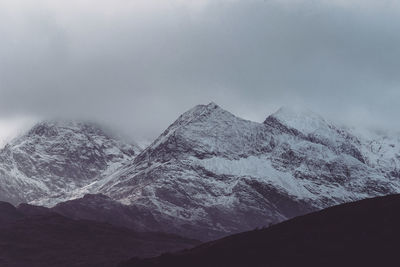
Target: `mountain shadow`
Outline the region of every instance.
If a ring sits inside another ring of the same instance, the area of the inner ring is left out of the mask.
[[[171,266],[178,267],[189,266],[193,267],[208,266],[228,266],[232,267],[247,266],[339,266],[398,266],[398,246],[400,239],[400,195],[391,195],[340,205],[310,214],[298,217],[269,227],[265,229],[256,230],[235,235],[212,242],[206,243],[195,248],[172,254],[165,254],[156,258],[146,259],[136,258],[120,264],[119,267],[162,267]]]
[[[198,241],[183,238],[178,236],[162,233],[138,232],[125,228],[88,220],[76,220],[70,219],[40,207],[36,207],[25,205],[17,209],[10,204],[1,201],[0,206],[0,266],[5,267],[72,267],[77,266],[92,267],[112,267],[122,260],[126,260],[134,256],[146,257],[155,256],[168,251],[176,251],[199,244]]]

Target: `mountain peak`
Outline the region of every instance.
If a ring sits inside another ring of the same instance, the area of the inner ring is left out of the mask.
[[[209,109],[215,109],[220,108],[219,105],[218,105],[214,102],[213,101],[211,102],[205,106]]]
[[[224,155],[228,157],[233,157],[245,152],[243,151],[251,148],[240,146],[245,143],[262,125],[258,123],[252,122],[242,119],[223,109],[213,102],[206,105],[198,105],[184,113],[159,136],[147,149],[155,152],[160,145],[165,150],[160,150],[163,158],[169,158],[173,150],[181,151],[184,150],[201,157],[208,155]],[[218,145],[222,142],[227,143],[222,146]],[[137,160],[141,160],[140,156]],[[159,155],[157,157],[162,158]]]
[[[325,119],[323,117],[313,111],[309,109],[304,107],[294,106],[281,106],[283,107],[279,108],[276,112],[271,115],[275,117],[275,118],[280,119],[285,121],[302,120],[308,119],[317,120],[323,121]]]
[[[85,186],[99,178],[108,175],[116,169],[129,162],[142,150],[135,145],[123,141],[104,131],[100,125],[83,122],[61,120],[59,121],[49,120],[38,123],[25,134],[13,139],[0,153],[0,177],[6,180],[9,185],[2,199],[15,203],[28,202],[48,197],[52,194],[59,194]]]
[[[186,112],[187,113],[200,112],[218,110],[222,110],[222,108],[220,106],[213,102],[209,102],[211,103],[205,105],[203,104],[197,105],[191,109]]]
[[[316,131],[325,130],[331,128],[331,124],[324,119],[323,117],[307,108],[301,107],[287,106],[283,106],[277,111],[268,117],[264,123],[272,119],[277,120],[284,125],[290,128],[296,129],[304,134],[308,134],[312,133]]]
[[[213,102],[210,103],[206,105],[198,105],[189,110],[181,115],[172,125],[173,126],[178,126],[185,125],[192,122],[196,121],[202,118],[207,118],[209,117],[216,112],[233,115],[223,109]]]
[[[43,136],[47,137],[54,136],[58,133],[57,132],[54,126],[55,125],[49,122],[51,121],[42,121],[44,122],[40,122],[33,126],[29,132],[28,133],[29,136]]]
[[[82,121],[66,120],[45,120],[34,125],[28,133],[29,136],[34,136],[53,137],[59,134],[64,130],[75,131],[84,131],[94,133],[98,133],[102,132],[101,127],[96,124]]]

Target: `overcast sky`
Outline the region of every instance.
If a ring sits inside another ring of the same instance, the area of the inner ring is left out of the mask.
[[[54,116],[90,119],[111,124],[125,132],[139,138],[156,136],[183,112],[195,105],[212,101],[239,116],[260,122],[282,105],[300,105],[326,116],[354,125],[368,125],[400,129],[400,26],[400,1],[368,0],[156,0],[0,0],[0,140],[35,120]]]

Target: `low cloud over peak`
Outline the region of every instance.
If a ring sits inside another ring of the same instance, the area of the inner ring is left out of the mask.
[[[40,118],[59,116],[110,122],[125,131],[140,136],[155,136],[175,120],[178,115],[197,104],[214,101],[237,115],[253,120],[260,121],[283,105],[301,105],[325,115],[343,120],[350,124],[362,124],[400,128],[397,121],[400,78],[398,74],[400,67],[400,5],[395,1],[320,1],[302,0],[242,1],[238,0],[200,1],[133,1],[117,0],[56,1],[4,0],[0,5],[0,118],[7,119],[16,114]]]

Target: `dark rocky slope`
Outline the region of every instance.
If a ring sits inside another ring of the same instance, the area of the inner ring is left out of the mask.
[[[270,266],[358,266],[399,266],[398,245],[400,241],[400,195],[391,195],[341,205],[303,216],[263,229],[242,233],[219,240],[201,245],[195,248],[172,254],[165,254],[159,257],[144,260],[134,259],[119,265],[119,267],[182,267],[187,266],[196,267],[213,266],[217,267]]]
[[[17,209],[8,203],[0,203],[0,266],[5,267],[72,267],[77,266],[92,267],[112,267],[122,260],[135,256],[145,257],[154,256],[169,251],[175,251],[194,246],[200,242],[171,235],[160,233],[140,233],[124,228],[102,223],[86,220],[73,220],[39,207],[23,205]]]

